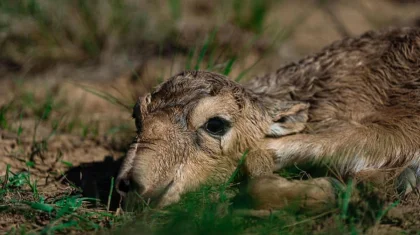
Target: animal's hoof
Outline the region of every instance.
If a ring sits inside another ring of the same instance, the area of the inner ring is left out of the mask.
[[[402,171],[401,174],[396,178],[395,183],[395,188],[397,192],[400,196],[404,196],[414,191],[418,193],[420,186],[420,176],[416,174],[415,170],[409,167]]]

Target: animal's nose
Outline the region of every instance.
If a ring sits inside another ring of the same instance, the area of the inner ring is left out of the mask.
[[[137,183],[129,176],[124,176],[126,177],[119,177],[117,178],[115,187],[117,192],[122,196],[125,197],[129,191],[135,191],[141,194],[144,192],[144,187],[141,185]]]
[[[116,191],[122,196],[126,196],[130,189],[130,184],[131,184],[129,179],[127,179],[117,178],[116,185]]]

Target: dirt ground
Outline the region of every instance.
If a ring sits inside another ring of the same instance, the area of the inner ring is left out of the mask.
[[[358,35],[368,30],[394,26],[420,26],[420,3],[416,1],[359,0],[355,1],[310,1],[298,0],[270,1],[264,20],[263,34],[256,33],[252,27],[238,26],[231,10],[220,10],[218,6],[227,5],[220,1],[215,1],[214,5],[203,0],[184,0],[181,5],[182,15],[173,20],[167,2],[153,3],[141,0],[137,9],[147,9],[147,20],[142,27],[142,34],[131,36],[127,48],[118,41],[121,37],[111,37],[103,30],[107,37],[98,56],[91,58],[88,53],[79,50],[76,43],[60,44],[61,51],[52,53],[46,51],[47,43],[34,43],[43,38],[32,26],[31,18],[19,19],[0,16],[1,20],[10,23],[10,27],[0,33],[0,176],[6,175],[7,169],[14,173],[25,171],[31,174],[31,180],[37,182],[38,191],[48,199],[72,193],[76,190],[68,185],[73,184],[80,188],[84,197],[98,198],[106,205],[110,192],[111,178],[116,176],[122,158],[135,130],[130,111],[135,99],[172,75],[185,69],[191,60],[202,68],[212,60],[208,55],[200,62],[200,55],[214,28],[218,27],[212,49],[219,59],[214,62],[214,70],[221,71],[231,57],[236,59],[228,76],[235,78],[248,69],[244,80],[276,69],[283,63],[297,59],[316,51],[334,41],[346,36]],[[417,194],[413,195],[391,210],[383,222],[369,230],[367,234],[395,234],[407,230],[414,234],[420,232],[420,208]],[[0,215],[0,235],[29,221],[24,216],[14,212]],[[36,222],[30,222],[29,231],[38,231],[49,222],[48,218],[39,217]],[[119,202],[119,197],[114,191],[109,209],[115,212]],[[33,49],[19,49],[20,37],[24,37]],[[12,192],[3,197],[15,197]],[[171,29],[162,27],[171,23]]]

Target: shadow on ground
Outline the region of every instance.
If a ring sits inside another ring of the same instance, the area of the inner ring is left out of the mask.
[[[65,173],[67,179],[62,182],[64,183],[71,184],[81,189],[83,197],[98,198],[102,204],[107,205],[109,204],[109,209],[114,211],[118,208],[120,201],[120,195],[115,191],[115,187],[112,182],[112,179],[116,179],[119,169],[122,163],[123,158],[119,158],[118,160],[114,160],[112,156],[106,156],[104,161],[98,162],[84,163],[76,167],[72,168]],[[110,194],[111,190],[113,192]]]

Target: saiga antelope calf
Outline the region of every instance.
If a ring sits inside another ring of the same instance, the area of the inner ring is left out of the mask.
[[[200,185],[209,181],[216,183],[224,182],[231,175],[244,152],[249,149],[244,165],[243,171],[248,177],[270,176],[261,182],[269,180],[274,171],[291,164],[308,161],[328,164],[344,174],[351,174],[370,169],[384,169],[394,167],[409,167],[419,174],[420,154],[420,28],[403,28],[376,32],[368,32],[357,38],[348,38],[334,43],[318,53],[282,67],[275,72],[251,80],[245,84],[241,85],[220,74],[202,71],[186,71],[176,75],[157,87],[155,91],[140,98],[132,111],[137,129],[137,135],[128,152],[117,181],[131,182],[131,186],[143,196],[156,201],[158,206],[164,206],[178,201],[183,193],[196,189]]]

